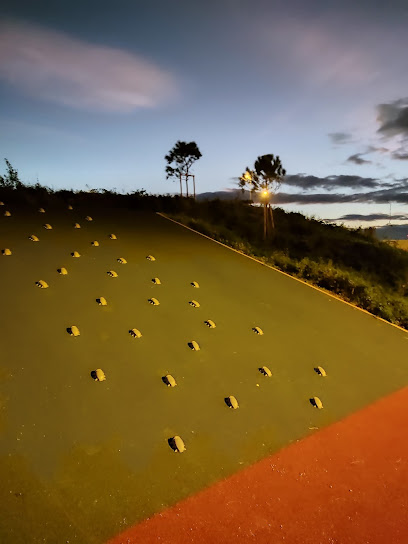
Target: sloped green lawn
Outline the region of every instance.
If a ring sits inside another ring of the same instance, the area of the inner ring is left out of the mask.
[[[120,209],[54,207],[43,214],[28,205],[11,208],[11,217],[3,217],[7,205],[0,208],[0,249],[9,248],[13,255],[0,257],[1,307],[0,350],[0,504],[0,543],[55,542],[100,543],[126,527],[281,448],[408,384],[406,354],[408,334],[156,215]],[[174,453],[167,441],[176,434],[183,438],[187,450],[182,454]],[[106,373],[106,381],[96,383],[89,374],[99,367]],[[223,399],[234,394],[240,405],[236,411],[227,407]],[[178,386],[166,387],[161,378],[170,372]],[[314,396],[321,398],[323,410],[314,409],[309,400]],[[265,364],[272,370],[272,378],[264,377],[258,369]],[[76,324],[81,336],[71,337],[66,329]],[[132,339],[128,330],[138,328],[143,337]],[[313,369],[320,364],[328,375],[321,378]],[[195,339],[201,351],[192,351],[187,344]],[[41,290],[34,283],[44,279],[50,287]],[[209,318],[217,324],[212,330],[203,323]],[[107,306],[97,305],[96,298],[106,297]],[[257,325],[265,332],[261,337],[251,330]],[[159,307],[147,303],[152,296],[160,301]],[[69,273],[62,277],[56,269],[65,267]],[[30,234],[37,234],[39,242],[29,241]],[[118,278],[109,277],[108,270],[117,271]],[[199,301],[200,308],[191,307],[190,300]],[[153,277],[161,279],[161,285],[152,284]],[[99,240],[99,247],[92,247],[91,240]],[[73,229],[74,222],[81,223],[81,229]],[[43,229],[45,223],[52,224],[52,230]],[[122,256],[128,264],[116,262]],[[199,289],[189,284],[197,280]],[[151,253],[156,261],[145,259]],[[80,258],[69,255],[76,250]],[[118,240],[108,239],[111,232]]]

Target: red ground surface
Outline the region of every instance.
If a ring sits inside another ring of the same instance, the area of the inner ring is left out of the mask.
[[[189,498],[141,523],[112,539],[108,544],[165,543],[274,543],[387,544],[408,544],[408,387],[379,401],[339,422],[328,427]]]

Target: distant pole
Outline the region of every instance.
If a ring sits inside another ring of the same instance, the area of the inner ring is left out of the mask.
[[[195,175],[192,175],[193,181],[194,197],[195,200],[196,198],[196,194],[195,179]]]
[[[189,195],[188,190],[188,174],[185,175],[186,179],[186,197],[188,198]]]
[[[180,187],[180,196],[182,196],[182,175],[180,171],[179,175]]]

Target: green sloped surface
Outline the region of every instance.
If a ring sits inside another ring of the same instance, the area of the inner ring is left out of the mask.
[[[0,542],[101,542],[130,525],[293,442],[408,384],[408,366],[405,360],[408,334],[156,215],[120,209],[55,207],[40,215],[36,208],[21,205],[10,209],[12,217],[0,216],[0,249],[11,248],[12,256],[0,256],[1,307],[0,350],[0,461],[1,488]],[[187,448],[183,454],[173,453],[166,440],[175,435],[181,436]],[[239,410],[229,410],[223,399],[233,394],[239,402]],[[98,383],[89,374],[98,367],[106,373],[106,381]],[[160,378],[169,373],[177,380],[177,387],[166,387]],[[317,411],[308,400],[317,395],[325,408]],[[75,324],[81,335],[73,339],[65,330]],[[128,331],[135,327],[143,333],[140,339],[131,338]],[[269,379],[257,370],[265,364],[273,374]],[[35,282],[42,279],[49,283],[47,290],[36,287]],[[190,351],[188,343],[195,339],[201,351]],[[328,372],[324,379],[313,368],[320,365]],[[217,324],[212,330],[203,323],[209,318]],[[152,296],[160,301],[159,307],[147,303]],[[108,306],[99,306],[95,300],[103,296]],[[262,327],[263,337],[253,333],[254,326]],[[69,271],[66,277],[56,273],[63,266]],[[108,277],[108,270],[116,270],[118,278]],[[29,241],[30,234],[38,235],[40,242]],[[69,255],[76,249],[82,256],[76,259]],[[199,301],[200,308],[191,307],[190,300]],[[152,278],[158,277],[162,285],[153,285]],[[92,240],[99,240],[100,247],[91,247]],[[115,233],[118,240],[109,240],[109,233]],[[81,229],[73,229],[74,222],[81,223]],[[116,262],[122,256],[128,264]],[[198,281],[198,290],[189,284]],[[151,253],[156,261],[145,259]],[[50,222],[52,230],[42,228]]]

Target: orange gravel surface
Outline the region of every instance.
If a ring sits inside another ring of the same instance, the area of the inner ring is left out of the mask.
[[[343,544],[407,544],[408,537],[408,391],[407,387],[320,431],[316,431],[306,438],[158,514],[142,522],[110,540],[108,544],[165,543],[238,543]]]

